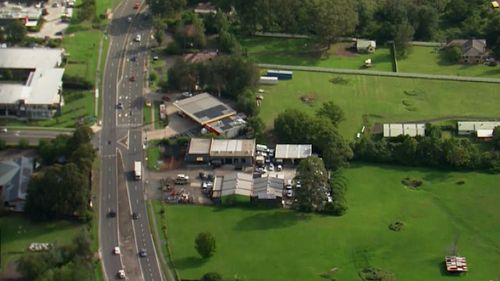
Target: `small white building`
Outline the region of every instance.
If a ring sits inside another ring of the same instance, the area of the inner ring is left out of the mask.
[[[476,133],[480,130],[491,130],[491,133],[495,127],[500,126],[500,121],[458,121],[457,124],[458,134],[461,135],[470,135]],[[484,134],[484,131],[480,132]]]
[[[287,160],[290,160],[293,164],[297,160],[304,159],[312,155],[312,144],[276,144],[275,157],[277,163],[282,163]]]

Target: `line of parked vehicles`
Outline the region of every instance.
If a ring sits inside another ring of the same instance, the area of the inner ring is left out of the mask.
[[[280,164],[277,159],[274,158],[275,154],[275,149],[269,149],[266,145],[258,144],[256,145],[255,170],[254,176],[261,176],[265,175],[269,171],[282,171],[283,167],[281,162]]]

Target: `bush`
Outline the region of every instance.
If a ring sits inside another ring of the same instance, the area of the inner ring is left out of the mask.
[[[399,232],[403,228],[404,224],[403,222],[397,221],[395,222],[394,222],[389,225],[389,229],[393,231]]]
[[[456,63],[460,62],[462,56],[460,48],[456,46],[452,46],[454,47],[445,48],[444,51],[443,49],[441,54],[443,60],[449,63]]]
[[[201,281],[222,281],[222,277],[219,273],[215,272],[211,272],[204,274],[200,280]]]
[[[205,259],[210,257],[214,254],[216,250],[216,246],[215,237],[209,232],[202,232],[197,235],[197,236],[195,240],[195,248],[202,258],[206,258]]]
[[[180,45],[177,41],[173,41],[164,49],[164,53],[168,55],[178,55],[182,54],[182,49]]]
[[[154,81],[156,81],[158,77],[156,73],[155,72],[151,72],[149,76],[149,80],[153,82]]]
[[[360,276],[362,280],[367,281],[394,281],[396,280],[395,275],[389,272],[386,272],[380,269],[371,267],[367,267],[360,272]]]

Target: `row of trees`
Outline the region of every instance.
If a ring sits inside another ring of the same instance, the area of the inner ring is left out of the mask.
[[[347,202],[345,198],[346,188],[346,182],[340,170],[332,173],[328,173],[322,159],[316,156],[311,156],[301,161],[297,167],[296,180],[300,180],[301,186],[294,188],[294,198],[293,207],[299,211],[310,212],[321,212],[341,216],[347,211]]]
[[[433,127],[428,135],[424,137],[418,137],[400,136],[389,140],[384,138],[378,140],[374,140],[368,137],[363,137],[353,145],[355,159],[364,161],[395,164],[414,166],[421,166],[437,168],[462,169],[485,169],[493,171],[500,171],[500,152],[496,151],[489,151],[483,152],[474,144],[469,139],[452,137],[447,139],[441,139],[439,127]]]
[[[78,233],[70,245],[64,246],[56,246],[47,252],[23,255],[18,261],[17,268],[19,273],[23,276],[25,280],[40,281],[64,281],[87,280],[92,280],[92,264],[93,254],[91,248],[91,240],[87,230]]]
[[[96,153],[90,142],[93,134],[89,127],[81,126],[76,128],[72,136],[61,135],[50,141],[40,141],[39,151],[44,167],[33,175],[28,187],[25,208],[26,215],[35,220],[45,220],[58,218],[76,217],[87,222],[91,218],[89,205],[90,199],[90,175],[92,164],[95,158]]]
[[[354,156],[351,148],[347,142],[339,132],[337,126],[339,122],[343,119],[343,114],[339,107],[332,102],[326,102],[316,113],[316,115],[310,115],[301,111],[293,109],[288,109],[278,115],[274,122],[274,131],[277,138],[284,143],[311,143],[316,151],[320,153],[327,169],[332,170],[336,170],[347,166],[349,161]]]

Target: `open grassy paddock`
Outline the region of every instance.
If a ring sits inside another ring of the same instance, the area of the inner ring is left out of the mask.
[[[1,270],[5,269],[6,265],[20,257],[22,254],[27,253],[27,249],[30,244],[34,242],[43,243],[52,243],[60,245],[64,245],[70,243],[77,233],[81,231],[82,225],[64,221],[44,223],[34,223],[26,219],[19,215],[10,215],[8,216],[0,217],[1,241],[1,262],[2,260]]]
[[[182,278],[196,279],[207,272],[218,271],[228,280],[237,276],[249,281],[312,281],[328,280],[319,275],[326,273],[336,280],[361,280],[357,273],[366,266],[373,266],[394,273],[398,280],[450,280],[449,275],[443,271],[443,256],[456,252],[468,258],[470,272],[458,279],[463,280],[500,280],[500,203],[500,189],[498,185],[499,176],[474,173],[453,173],[419,169],[356,165],[344,172],[348,182],[348,194],[349,210],[344,217],[336,217],[297,213],[293,211],[278,209],[229,208],[177,205],[166,206],[165,216],[159,215],[161,204],[155,201],[155,212],[160,223],[167,226],[168,237],[174,264]],[[216,238],[218,252],[206,262],[201,259],[194,248],[194,237],[201,231],[211,231]],[[410,189],[400,182],[407,177],[424,181],[419,189]],[[389,230],[388,226],[397,221],[403,222],[403,228],[398,232]]]
[[[373,65],[370,69],[381,71],[392,71],[392,58],[389,48],[379,47],[374,54],[357,54],[355,50],[348,49],[355,43],[341,43],[333,44],[329,50],[325,52],[320,52],[310,39],[290,39],[266,37],[251,37],[240,39],[240,43],[248,50],[248,54],[255,62],[260,63],[309,66],[355,69],[364,69],[364,61],[369,58],[372,58]]]
[[[400,72],[423,73],[445,75],[468,76],[480,76],[485,77],[500,78],[500,66],[493,67],[480,64],[475,65],[457,64],[450,64],[441,60],[439,50],[439,48],[435,47],[412,46],[410,53],[407,58],[398,60],[398,69]]]
[[[294,71],[293,80],[281,81],[275,86],[259,86],[265,91],[259,117],[271,128],[274,118],[281,112],[288,108],[293,108],[313,112],[325,101],[332,100],[342,108],[347,119],[340,124],[340,129],[344,135],[351,137],[362,128],[364,115],[372,122],[392,122],[411,121],[450,116],[471,116],[500,117],[500,97],[497,85],[481,83],[429,80],[353,75],[343,75],[322,73]],[[339,76],[345,79],[344,83],[334,84],[328,80]],[[308,97],[307,103],[303,101],[301,97]]]

